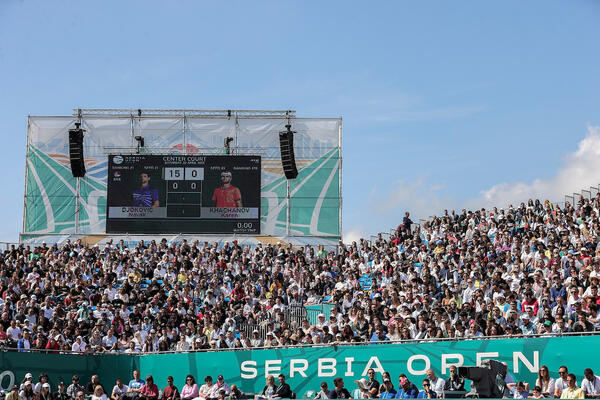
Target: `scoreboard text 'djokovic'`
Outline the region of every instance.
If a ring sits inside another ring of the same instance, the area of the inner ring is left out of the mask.
[[[106,233],[235,233],[260,234],[260,192],[261,156],[173,155],[110,155],[108,169],[107,208]]]

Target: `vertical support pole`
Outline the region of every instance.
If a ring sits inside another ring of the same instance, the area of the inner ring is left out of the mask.
[[[132,149],[135,145],[135,122],[133,113],[130,114],[131,122],[131,147]]]
[[[342,213],[343,207],[343,203],[342,180],[343,163],[342,150],[342,119],[340,116],[339,125],[339,136],[338,140],[339,150],[339,157],[340,161],[339,166],[339,240],[343,239],[342,223],[343,211]]]
[[[290,182],[287,178],[286,181],[286,187],[287,191],[286,198],[287,203],[286,222],[286,231],[288,238],[290,235],[291,230],[290,223],[290,207],[291,203],[290,198],[291,198],[290,187]]]
[[[230,153],[233,155],[238,155],[238,144],[239,126],[239,122],[238,117],[236,112],[235,118],[234,143],[234,151]]]
[[[75,207],[75,234],[79,234],[80,209],[80,182],[81,178],[79,177],[77,178],[76,179],[76,199],[75,197],[76,202]]]
[[[183,132],[183,154],[187,154],[187,117],[184,111],[183,116],[182,126]]]
[[[27,136],[26,143],[25,166],[25,176],[24,189],[23,212],[23,224],[22,233],[26,233],[27,203],[27,191],[28,171],[29,149],[30,139],[31,121],[31,117],[29,114],[27,122]],[[19,237],[19,241],[22,239]]]

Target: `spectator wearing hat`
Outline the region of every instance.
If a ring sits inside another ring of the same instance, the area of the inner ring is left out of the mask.
[[[24,383],[23,387],[19,393],[19,399],[22,400],[34,400],[35,396],[34,390],[33,389],[33,385],[31,381],[32,380],[28,380]]]
[[[73,343],[70,349],[74,352],[78,352],[82,353],[85,352],[87,345],[84,340],[82,336],[78,335]]]
[[[520,328],[521,330],[524,335],[530,335],[536,333],[536,329],[535,325],[531,322],[531,318],[529,314],[528,313],[524,313],[521,317],[522,323],[521,321]]]
[[[259,335],[259,331],[255,329],[252,333],[252,339],[250,339],[251,346],[254,347],[261,347],[263,346],[263,342]]]
[[[38,396],[39,400],[52,400],[50,390],[50,384],[47,382],[46,382],[41,385],[40,391]]]
[[[223,375],[218,375],[217,380],[217,381],[214,386],[213,391],[214,392],[222,390],[225,390],[226,395],[230,395],[230,389],[229,385],[225,382]]]
[[[38,382],[34,385],[34,392],[36,393],[40,393],[42,386],[49,381],[48,376],[46,373],[41,373],[38,378]],[[49,391],[50,390],[50,386],[48,386]]]
[[[384,389],[379,396],[379,398],[384,399],[392,399],[396,397],[397,393],[390,378],[388,377],[387,377],[383,379],[383,387]]]
[[[29,372],[25,374],[24,378],[21,383],[19,389],[19,391],[23,390],[27,382],[32,382],[33,380],[33,375]]]

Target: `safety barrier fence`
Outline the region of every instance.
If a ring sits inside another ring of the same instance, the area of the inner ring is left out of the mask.
[[[95,354],[84,356],[73,354],[55,354],[36,352],[0,351],[0,387],[7,388],[13,383],[21,381],[28,371],[36,376],[43,372],[48,373],[53,388],[59,381],[70,382],[72,373],[79,374],[82,382],[87,382],[92,374],[98,373],[104,386],[111,389],[117,377],[129,381],[133,369],[140,369],[143,375],[152,374],[160,387],[164,386],[168,375],[175,376],[175,383],[181,387],[187,374],[192,374],[201,382],[206,375],[223,374],[229,384],[236,384],[245,393],[258,393],[263,389],[266,375],[284,373],[297,396],[304,397],[310,390],[318,390],[322,381],[327,381],[331,388],[333,377],[343,377],[349,390],[354,390],[356,386],[353,381],[365,376],[368,368],[373,368],[380,374],[385,371],[389,371],[396,386],[399,373],[404,373],[417,385],[430,367],[440,376],[447,377],[449,365],[477,365],[484,359],[493,358],[507,363],[509,371],[515,378],[534,384],[540,365],[548,365],[551,376],[556,377],[560,366],[565,365],[582,380],[584,368],[598,369],[600,354],[600,335],[579,336],[565,335],[561,337],[499,338],[495,339],[416,341],[401,343],[344,345],[303,346],[265,349],[148,354]]]

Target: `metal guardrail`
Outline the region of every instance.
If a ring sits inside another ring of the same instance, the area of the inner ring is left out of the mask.
[[[89,355],[115,354],[122,355],[166,354],[183,353],[190,353],[240,351],[245,351],[288,348],[336,348],[340,346],[364,346],[398,344],[404,344],[409,345],[421,343],[456,342],[486,340],[545,338],[575,337],[580,336],[600,336],[600,331],[593,331],[591,332],[570,332],[558,334],[500,335],[502,336],[483,336],[468,338],[436,338],[416,339],[376,342],[347,342],[325,343],[317,345],[308,345],[302,344],[292,345],[288,345],[281,347],[254,347],[250,349],[240,348],[222,349],[218,348],[214,349],[204,349],[181,351],[171,350],[167,351],[126,353],[122,352],[76,352],[68,350],[32,349],[25,350],[5,347],[0,349],[0,351],[9,352],[51,353],[62,354]]]
[[[258,331],[260,339],[264,340],[268,331],[268,326],[269,322],[275,322],[275,318],[270,318],[266,317],[254,324],[249,324],[245,323],[240,325],[237,329],[241,332],[245,332],[249,338],[253,338],[253,334],[254,330]],[[299,327],[303,320],[307,318],[307,309],[303,306],[290,305],[283,313],[284,315],[283,320],[288,324],[295,322]]]
[[[3,252],[10,249],[11,246],[14,245],[16,249],[17,248],[18,248],[21,243],[15,242],[0,242],[0,252]]]

